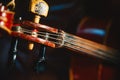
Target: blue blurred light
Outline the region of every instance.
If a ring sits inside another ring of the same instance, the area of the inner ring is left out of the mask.
[[[106,32],[104,31],[106,30],[94,28],[88,28],[90,29],[85,29],[84,32],[86,33],[95,34],[100,36],[104,36]]]
[[[52,6],[50,7],[50,11],[54,11],[61,10],[72,7],[74,4],[75,3],[66,3],[68,4],[63,4]]]

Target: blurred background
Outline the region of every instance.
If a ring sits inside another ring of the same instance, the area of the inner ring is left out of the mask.
[[[17,57],[15,62],[14,65],[9,65],[10,50],[15,41],[14,42],[14,37],[1,35],[0,33],[0,80],[119,80],[120,73],[119,69],[120,68],[115,65],[107,63],[101,60],[94,57],[86,56],[88,55],[77,54],[77,52],[71,51],[65,48],[55,49],[48,47],[46,47],[45,61],[41,62],[42,63],[37,64],[38,59],[43,56],[43,45],[35,43],[35,45],[32,51],[28,50],[28,45],[29,41],[28,40],[18,39],[17,53]],[[49,9],[48,16],[46,17],[41,17],[40,22],[42,24],[48,25],[55,28],[64,30],[66,32],[73,34],[77,36],[97,42],[114,48],[118,50],[120,50],[119,43],[120,45],[120,38],[119,34],[120,34],[119,28],[120,24],[120,1],[118,0],[45,0],[48,4],[49,5]],[[21,16],[23,20],[27,20],[32,21],[33,19],[33,14],[29,12],[29,10],[30,0],[15,0],[16,6],[14,11],[15,13],[14,20],[17,21]],[[2,5],[6,5],[12,0],[1,0],[0,3],[4,4]],[[10,68],[7,67],[10,66]]]

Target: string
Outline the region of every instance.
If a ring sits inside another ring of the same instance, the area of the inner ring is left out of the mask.
[[[58,37],[62,35],[61,33],[48,33],[47,31],[48,34],[54,36]],[[33,30],[29,30],[24,28],[21,28],[21,31],[25,31],[29,33],[33,32]],[[37,32],[37,34],[46,34],[46,32]]]
[[[110,52],[111,51],[109,48],[108,50],[104,50],[103,48],[100,49],[97,47],[94,44],[86,43],[80,40],[81,40],[74,37],[74,38],[72,37],[72,38],[68,37],[67,35],[65,40],[65,42],[67,42],[69,44],[72,44],[68,46],[73,48],[76,49],[76,47],[80,47],[78,48],[79,51],[79,48],[83,47],[82,48],[85,48],[86,50],[88,49],[88,50],[98,53],[98,55],[101,55],[107,58],[108,57],[108,58],[116,59],[115,55],[114,56],[112,52]],[[109,54],[106,54],[106,53],[109,53]],[[72,47],[73,45],[74,47]],[[79,43],[78,40],[79,40]],[[75,46],[77,46],[75,47]],[[81,42],[80,41],[81,41]],[[91,46],[92,45],[92,46]],[[110,51],[109,50],[110,50]],[[103,54],[104,53],[104,54]]]
[[[66,39],[65,40],[66,42],[70,42],[70,43],[76,43],[76,44],[84,44],[84,45],[87,45],[91,47],[97,48],[96,49],[100,49],[108,52],[111,53],[112,49],[111,50],[110,49],[109,50],[106,50],[106,48],[108,49],[109,48],[103,45],[80,38],[77,38],[76,36],[74,37],[72,36],[72,38],[71,38],[68,35],[65,37]],[[68,40],[69,40],[69,41]],[[110,51],[109,51],[110,50]],[[113,52],[114,52],[114,51]]]
[[[90,46],[93,45],[88,43],[82,42],[78,42],[76,39],[66,38],[65,41],[66,42],[73,45],[80,46],[79,45],[80,44],[84,47],[88,49],[90,49],[96,52],[97,51],[99,50],[96,46],[95,48],[95,44],[94,46]],[[106,51],[100,50],[100,52],[103,52],[106,53],[104,52],[108,53],[108,51]],[[111,53],[110,51],[109,53]],[[112,53],[111,55],[113,55]],[[76,45],[76,44],[77,44],[77,45]]]
[[[105,52],[97,51],[91,48],[92,49],[85,47],[87,46],[82,47],[84,46],[80,47],[82,46],[76,46],[76,44],[72,44],[72,47],[70,44],[72,43],[67,42],[70,43],[66,45],[70,47],[69,48],[75,49],[76,50],[81,51],[94,56],[98,57],[102,59],[111,61],[112,62],[117,63],[118,59],[116,62],[116,58],[110,55],[111,56],[109,56],[105,54],[100,54],[103,53],[107,53]]]
[[[49,35],[49,39],[56,40],[61,42],[63,41],[63,39],[59,38],[58,37],[60,37],[60,33],[57,34],[56,32],[55,34],[52,33],[47,33],[47,32],[38,32],[39,34],[37,34],[39,37],[45,37],[46,38],[46,34],[48,34]],[[21,32],[25,32],[31,34],[32,33],[32,30],[28,30],[29,29],[21,28]],[[58,42],[52,41],[51,42],[52,42],[59,45],[61,45],[61,43]],[[54,37],[52,37],[51,35],[54,35]],[[57,38],[56,38],[57,37]],[[50,40],[49,40],[50,41]]]
[[[109,52],[112,50],[108,51],[110,50],[106,50],[102,48],[98,48],[97,45],[99,44],[93,43],[95,44],[91,44],[92,42],[87,41],[87,42],[86,44],[86,40],[76,37],[72,36],[68,34],[66,34],[64,41],[64,42],[69,44],[68,48],[69,47],[71,47],[71,48],[79,50],[80,48],[84,48],[85,50],[83,51],[87,50],[92,51],[98,54],[93,54],[96,55],[99,57],[99,56],[111,58],[114,59],[112,58],[116,59],[115,58],[112,53],[113,52]],[[39,36],[46,37],[45,35],[47,34],[45,33],[49,34],[49,39],[58,40],[57,43],[56,41],[50,41],[56,44],[61,45],[61,43],[59,42],[58,41],[62,41],[61,42],[64,40],[60,38],[62,36],[61,33],[57,33],[53,34],[54,33],[41,32],[37,32],[40,34],[36,34]],[[31,33],[33,31],[31,30],[30,30],[22,28],[21,32],[22,31],[27,33]],[[55,36],[50,36],[50,35],[54,35]],[[100,45],[100,47],[104,47],[102,46]],[[108,53],[110,54],[105,54]]]
[[[91,47],[92,49],[92,47],[95,48],[96,51],[98,49],[97,46],[94,45],[93,47],[93,44],[83,42],[82,40],[81,42],[83,43],[80,43],[81,38],[80,40],[79,38],[79,42],[78,39],[74,38],[76,37],[72,38],[65,37],[65,40],[64,41],[70,44],[83,44]],[[33,32],[31,31],[33,30],[27,30],[29,29],[22,28],[22,31],[29,33]],[[39,34],[37,35],[44,37],[45,37],[46,32],[38,32]],[[60,39],[53,37],[49,36],[50,39],[59,40],[63,41],[62,40],[64,39]],[[57,37],[60,36],[58,32],[58,34],[56,33],[57,34],[49,33],[47,34],[52,35],[53,35]],[[109,53],[111,53],[110,51]],[[59,43],[58,42],[58,44],[59,44]],[[87,47],[86,46],[86,48],[87,48]],[[105,51],[105,50],[104,49],[104,51]],[[107,52],[108,54],[108,51]]]

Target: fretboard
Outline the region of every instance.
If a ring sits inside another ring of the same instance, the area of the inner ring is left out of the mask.
[[[119,60],[120,56],[117,50],[114,49],[109,47],[95,42],[85,39],[81,38],[71,34],[67,33],[65,33],[64,46],[65,47],[78,52],[84,52],[82,53],[86,54],[96,57],[109,61],[117,64],[119,63]]]

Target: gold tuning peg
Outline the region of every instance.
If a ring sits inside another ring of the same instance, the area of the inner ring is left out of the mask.
[[[41,16],[45,16],[45,18],[48,14],[49,7],[47,3],[43,0],[31,0],[30,7],[30,11],[35,14]]]
[[[41,16],[42,16],[46,17],[48,14],[49,7],[47,3],[43,0],[31,0],[30,3],[29,9],[30,8],[29,10],[31,10],[29,11],[35,14],[34,23],[39,23],[40,21]],[[32,50],[34,46],[34,45],[31,41],[29,44],[29,50]],[[32,36],[34,36],[33,34]],[[35,36],[37,36],[36,34]]]
[[[7,5],[7,7],[12,6],[13,11],[15,7],[15,0],[11,0]]]

